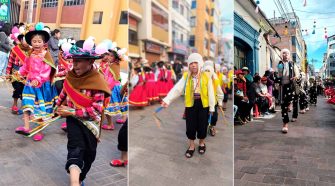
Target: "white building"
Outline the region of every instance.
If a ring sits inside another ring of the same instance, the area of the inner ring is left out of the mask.
[[[189,38],[191,31],[190,21],[191,9],[191,0],[169,0],[170,12],[171,19],[172,37],[170,37],[170,42],[172,45],[169,51],[169,60],[171,61],[176,59],[177,58],[181,59],[183,61],[187,56],[189,52],[188,49],[188,44]]]
[[[325,69],[325,75],[327,78],[333,76],[335,76],[335,35],[331,35],[333,36],[328,37],[327,42],[327,53]]]

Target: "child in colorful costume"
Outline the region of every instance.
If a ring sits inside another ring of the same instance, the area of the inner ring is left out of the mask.
[[[215,102],[215,95],[212,81],[211,80],[211,74],[205,72],[201,72],[203,64],[203,60],[201,55],[197,53],[192,53],[188,58],[189,72],[184,73],[183,77],[177,83],[163,100],[161,105],[164,107],[168,107],[173,100],[181,95],[185,91],[186,123],[186,134],[189,140],[189,147],[184,155],[188,158],[191,158],[195,150],[195,145],[194,141],[197,137],[199,140],[199,145],[198,150],[199,154],[204,154],[206,150],[205,139],[207,134],[208,120],[208,115],[214,112]]]
[[[97,143],[101,133],[100,129],[104,107],[108,102],[108,98],[111,92],[104,78],[93,66],[94,60],[100,58],[95,52],[93,40],[87,40],[81,45],[79,41],[69,49],[64,49],[63,47],[65,58],[73,58],[73,69],[69,71],[65,79],[63,89],[57,101],[55,110],[57,114],[63,117],[66,117],[68,142],[67,145],[68,153],[65,168],[70,175],[70,179],[71,185],[78,185],[84,180],[94,161],[96,156]],[[67,106],[61,105],[65,101]]]
[[[12,79],[12,85],[14,89],[12,97],[13,97],[14,101],[11,110],[12,108],[12,113],[17,114],[19,110],[17,106],[17,102],[19,98],[22,100],[22,94],[24,86],[23,79],[17,79],[14,75],[24,63],[29,53],[31,53],[31,49],[25,40],[23,34],[20,34],[17,38],[20,43],[11,49],[10,56],[9,55],[8,65],[6,71],[7,76]]]
[[[35,27],[31,27],[29,32],[25,35],[25,39],[28,44],[32,46],[33,50],[26,59],[22,67],[21,66],[17,75],[26,77],[26,82],[25,86],[23,90],[22,98],[22,107],[24,114],[24,126],[16,127],[16,133],[28,135],[30,131],[29,119],[29,115],[46,120],[51,119],[53,110],[53,105],[57,98],[56,88],[51,84],[53,80],[56,69],[54,63],[50,54],[44,45],[49,40],[50,36],[47,32],[42,30],[44,28],[43,23],[38,23]],[[36,141],[39,141],[43,139],[43,133],[38,133],[32,138]]]
[[[102,124],[102,129],[107,130],[114,130],[114,126],[113,122],[112,117],[122,114],[122,119],[117,120],[118,123],[124,123],[126,119],[127,113],[127,100],[126,95],[121,95],[120,72],[120,66],[119,64],[123,59],[125,55],[126,49],[121,49],[112,44],[110,46],[111,41],[105,40],[108,51],[105,51],[104,56],[102,60],[99,69],[103,72],[104,77],[107,82],[112,93],[111,94],[110,101],[104,112],[106,116],[108,123],[103,125]]]

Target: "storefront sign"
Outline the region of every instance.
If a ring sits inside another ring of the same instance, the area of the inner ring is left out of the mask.
[[[187,47],[186,44],[183,43],[177,40],[176,39],[173,43],[173,52],[176,53],[184,55],[186,55],[187,51]]]
[[[0,0],[0,21],[7,22],[11,21],[9,20],[10,18],[10,0]]]
[[[162,53],[163,49],[164,48],[160,45],[149,42],[146,42],[146,51],[149,52],[160,54]]]

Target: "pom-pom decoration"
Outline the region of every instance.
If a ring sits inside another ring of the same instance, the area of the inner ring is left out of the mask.
[[[25,32],[25,27],[21,26],[19,29],[19,33],[22,34],[26,33]]]
[[[96,48],[95,49],[95,53],[99,55],[101,55],[108,52],[108,48],[106,43],[102,42],[103,43],[98,44]]]
[[[91,51],[93,49],[94,45],[94,38],[92,37],[90,37],[84,41],[83,46],[83,50],[86,51]]]
[[[35,26],[35,30],[40,31],[44,29],[44,24],[41,22],[37,23]]]
[[[65,54],[68,54],[69,52],[69,51],[73,45],[69,43],[65,42],[67,43],[62,44],[62,46],[61,47]]]

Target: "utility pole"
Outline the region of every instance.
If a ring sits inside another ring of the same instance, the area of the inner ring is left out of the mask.
[[[34,4],[34,0],[29,0],[28,5],[27,18],[27,22],[28,24],[32,23],[33,11]]]

